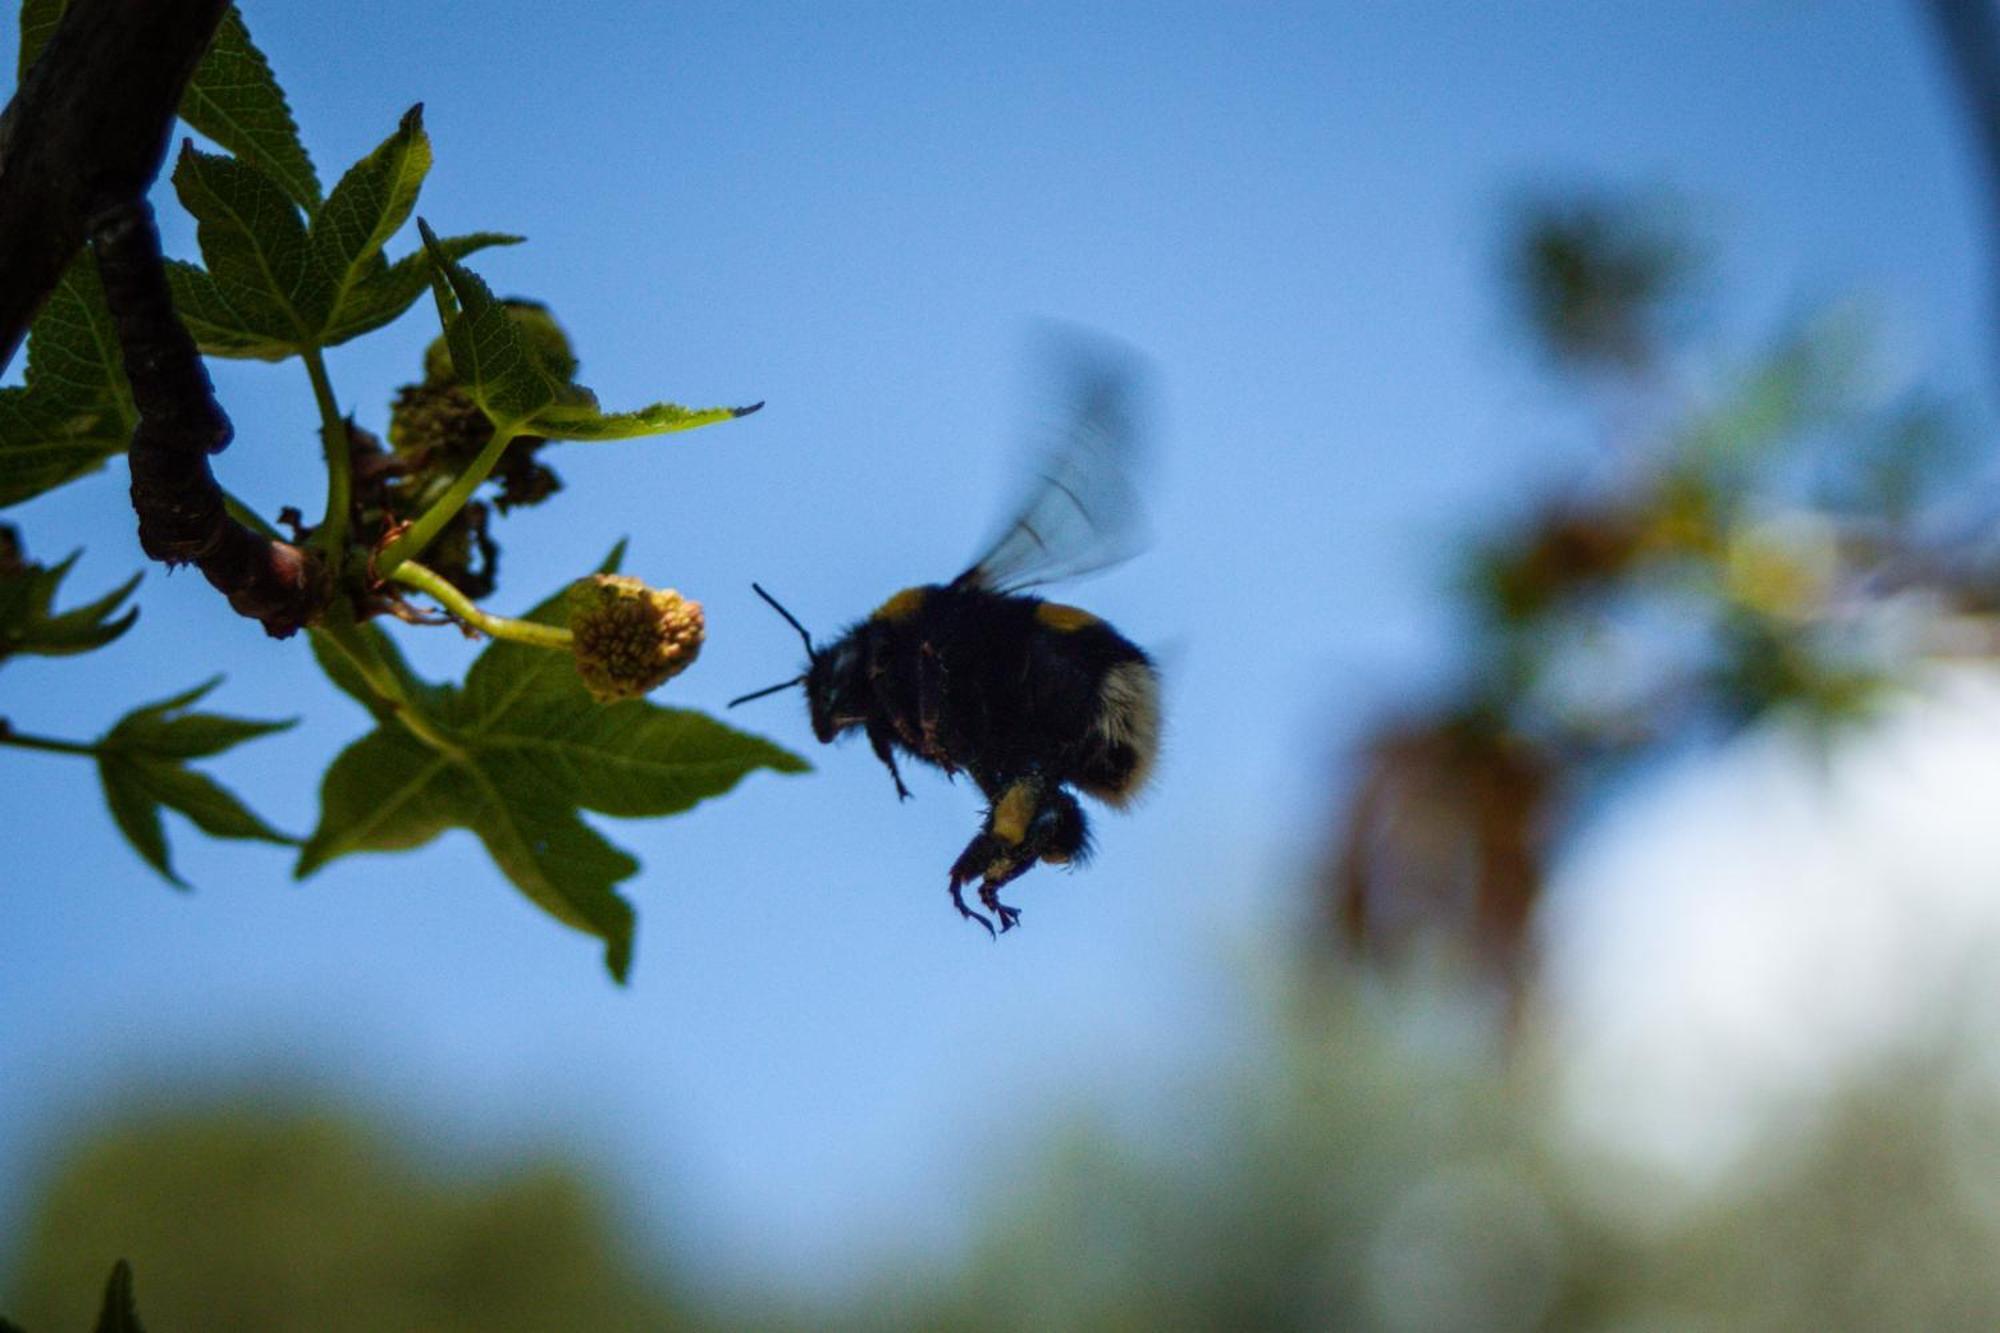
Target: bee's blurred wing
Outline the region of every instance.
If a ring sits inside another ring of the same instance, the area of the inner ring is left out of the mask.
[[[1039,459],[1022,501],[984,555],[954,582],[1009,593],[1103,569],[1129,559],[1147,544],[1147,526],[1136,483],[1143,443],[1141,371],[1138,355],[1103,338],[1064,330],[1047,337],[1056,392],[1053,410],[1036,426]]]

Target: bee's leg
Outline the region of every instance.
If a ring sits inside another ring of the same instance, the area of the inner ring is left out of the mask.
[[[978,877],[990,854],[992,845],[990,836],[982,832],[974,838],[954,864],[950,873],[949,888],[953,903],[962,916],[975,921],[986,929],[990,936],[997,937],[991,920],[968,907],[963,899],[962,890],[965,884]]]
[[[893,734],[889,726],[878,720],[871,720],[867,725],[866,731],[875,755],[888,769],[894,782],[899,800],[910,800],[911,794],[902,781],[892,748]]]
[[[953,871],[968,881],[976,875],[981,879],[980,896],[982,904],[998,918],[1003,933],[1018,923],[1020,911],[998,900],[998,890],[1035,865],[1061,817],[1052,822],[1043,818],[1051,793],[1040,772],[1034,771],[990,784],[995,794],[981,834],[967,847]],[[1058,791],[1056,795],[1074,812],[1074,802]]]
[[[877,705],[877,717],[886,720],[886,725],[893,730],[893,738],[915,753],[922,754],[920,735],[891,689],[892,672],[885,658],[886,647],[878,642],[872,649],[867,671],[867,679]],[[876,741],[876,727],[871,726],[869,735],[879,757],[882,752],[882,742]]]
[[[918,717],[921,734],[921,751],[950,774],[956,772],[956,766],[949,757],[948,748],[941,740],[939,735],[947,685],[946,669],[934,647],[927,642],[920,645],[918,657]]]
[[[1017,848],[988,865],[980,886],[980,901],[999,918],[1002,933],[1017,925],[1021,914],[1019,910],[1001,902],[997,896],[1000,889],[1035,865],[1035,857],[1021,856]]]
[[[1060,788],[1046,789],[1039,778],[1030,777],[1008,787],[989,819],[989,828],[959,859],[968,876],[980,872],[980,901],[999,918],[1001,934],[1019,923],[1020,911],[1000,901],[997,892],[1040,862],[1063,864],[1080,860],[1088,856],[1089,844],[1086,820],[1074,796]],[[1011,817],[1030,800],[1039,802],[1017,841],[1010,842],[1003,836],[1012,830]],[[983,858],[983,873],[971,868]]]

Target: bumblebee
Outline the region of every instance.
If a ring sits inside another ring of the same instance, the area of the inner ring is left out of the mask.
[[[1021,913],[999,899],[1000,890],[1039,862],[1078,866],[1091,852],[1088,824],[1076,791],[1118,809],[1144,789],[1157,757],[1160,735],[1159,681],[1149,656],[1102,619],[1082,609],[1032,596],[1027,589],[1116,564],[1137,551],[1142,526],[1129,472],[1135,441],[1130,374],[1106,355],[1070,357],[1075,384],[1067,419],[1025,499],[984,555],[950,582],[904,588],[824,647],[762,586],[751,585],[802,637],[809,661],[801,676],[733,700],[731,705],[803,685],[815,738],[825,744],[859,730],[892,777],[899,800],[910,796],[898,767],[898,755],[971,778],[988,801],[982,825],[949,869],[949,893],[960,914],[996,935],[1017,925]],[[963,890],[976,880],[984,914],[967,905]]]

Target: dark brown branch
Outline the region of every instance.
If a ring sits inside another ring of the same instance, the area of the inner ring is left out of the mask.
[[[1928,6],[1979,140],[1990,187],[2000,191],[2000,16],[1991,0],[1928,0]]]
[[[10,360],[44,301],[85,240],[92,242],[140,420],[130,443],[131,493],[145,552],[169,564],[195,563],[239,613],[259,620],[273,637],[289,636],[311,619],[325,602],[325,581],[316,555],[257,534],[231,518],[206,460],[231,440],[231,424],[217,402],[194,343],[173,311],[153,216],[145,197],[161,167],[184,89],[228,7],[229,0],[73,0],[0,121],[0,369]]]
[[[90,219],[121,202],[143,198],[160,167],[183,90],[228,6],[228,0],[74,0],[0,119],[0,370],[10,362],[34,317],[83,243]]]
[[[2000,12],[1996,12],[1994,0],[1927,0],[1953,77],[1971,121],[1991,212],[1991,227],[2000,230]],[[2000,308],[2000,283],[1990,277],[1995,308]],[[1988,250],[1988,268],[1995,269],[1995,256]]]
[[[226,447],[232,436],[232,425],[216,400],[196,346],[174,312],[151,208],[141,199],[111,208],[91,221],[91,241],[119,336],[125,369],[141,419],[130,442],[131,494],[146,555],[170,564],[194,563],[240,614],[259,620],[273,637],[287,637],[314,618],[326,601],[326,583],[318,556],[299,547],[256,534],[230,516],[205,457]]]

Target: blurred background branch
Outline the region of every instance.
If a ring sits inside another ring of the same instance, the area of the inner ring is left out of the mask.
[[[1984,179],[1990,208],[1989,227],[2000,229],[2000,14],[1992,0],[1923,0],[1940,39],[1947,65],[1971,126],[1978,172]],[[1989,281],[1993,283],[1994,336],[2000,339],[2000,247],[1988,246]]]

